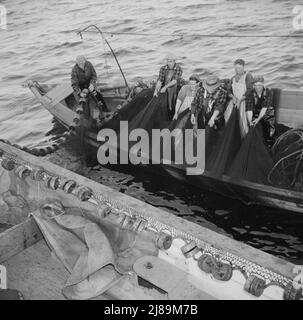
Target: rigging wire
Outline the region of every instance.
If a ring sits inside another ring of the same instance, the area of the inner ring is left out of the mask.
[[[303,31],[302,33],[292,34],[283,34],[279,35],[275,34],[271,35],[272,34],[214,34],[216,33],[210,34],[204,34],[194,33],[190,34],[178,33],[165,34],[157,33],[158,34],[152,33],[129,32],[120,32],[102,31],[103,34],[106,34],[111,36],[118,35],[140,36],[144,36],[167,37],[177,37],[182,39],[188,37],[214,38],[302,38],[303,40]],[[87,32],[91,32],[96,33],[96,31],[91,30]]]

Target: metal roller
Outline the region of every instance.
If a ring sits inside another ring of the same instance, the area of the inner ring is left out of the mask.
[[[14,169],[16,165],[15,161],[11,159],[6,158],[4,159],[3,159],[1,164],[3,168],[9,171],[10,171]]]
[[[297,289],[295,288],[294,287],[292,283],[288,283],[284,290],[283,297],[284,300],[300,300],[302,297],[302,288]]]
[[[221,281],[229,281],[232,277],[233,272],[231,264],[219,262],[216,268],[213,269],[212,272],[211,272],[214,278]]]
[[[40,150],[36,148],[34,148],[30,150],[29,148],[29,151],[30,153],[36,156],[40,156]]]
[[[91,197],[93,193],[91,189],[86,187],[81,187],[83,188],[79,188],[76,193],[78,198],[82,201],[88,201]]]
[[[68,180],[63,187],[63,190],[67,193],[72,193],[75,188],[76,188],[77,184],[76,182],[72,180]]]
[[[79,125],[80,121],[81,120],[77,117],[73,119],[73,123],[76,125]],[[73,127],[72,125],[70,128]]]
[[[55,144],[52,144],[52,147],[54,151],[58,150],[59,149],[59,145],[57,143],[53,143]]]
[[[188,258],[192,257],[199,252],[200,249],[197,246],[195,241],[192,241],[190,242],[182,247],[181,246],[181,250],[185,257]]]
[[[134,222],[134,221],[131,217],[126,215],[124,220],[121,223],[121,227],[122,229],[131,228],[133,226]]]
[[[147,222],[147,221],[142,219],[140,222],[140,223],[137,228],[137,232],[141,232],[146,229],[148,223]]]
[[[44,156],[47,155],[47,152],[45,148],[40,148],[39,150],[39,154],[40,156]]]
[[[266,283],[264,279],[258,277],[258,276],[251,274],[247,279],[244,286],[244,290],[248,292],[257,297],[260,297],[263,293],[263,292],[266,287]]]
[[[28,167],[21,165],[20,167],[19,165],[15,171],[16,174],[19,178],[24,179],[29,176],[30,176],[31,171]]]
[[[51,177],[48,182],[47,186],[51,189],[53,190],[57,190],[59,186],[60,182],[60,181],[59,177]]]
[[[138,228],[142,221],[142,219],[138,218],[136,218],[132,227],[133,230],[136,231],[138,230]]]
[[[167,234],[168,233],[161,232],[158,237],[157,241],[157,245],[159,249],[166,250],[167,250],[171,247],[172,243],[173,240],[171,235]]]
[[[76,113],[79,115],[82,115],[83,113],[83,108],[80,104],[76,109]],[[82,102],[81,99],[80,102]]]
[[[215,268],[217,265],[217,263],[215,259],[209,254],[203,254],[198,260],[198,265],[200,269],[206,273],[211,273],[214,267]]]
[[[69,180],[64,178],[63,178],[61,179],[60,179],[58,188],[62,190],[64,190],[65,185],[66,185]]]
[[[47,146],[49,147],[46,147],[47,154],[49,154],[53,152],[54,150],[52,146]]]

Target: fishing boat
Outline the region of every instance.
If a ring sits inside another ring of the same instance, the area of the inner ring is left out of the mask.
[[[0,222],[14,225],[0,233],[0,296],[5,293],[4,282],[10,290],[16,290],[26,299],[131,299],[135,300],[150,299],[155,300],[186,299],[267,299],[302,299],[302,289],[297,287],[295,277],[293,264],[219,234],[107,187],[0,141]],[[7,282],[3,278],[4,267],[6,268]]]
[[[254,204],[283,209],[289,211],[303,213],[303,193],[300,192],[252,182],[243,180],[236,181],[227,176],[223,176],[220,178],[214,178],[206,171],[201,175],[186,175],[184,166],[177,165],[173,164],[148,165],[148,170],[153,170],[156,174],[163,175],[169,175],[173,177],[189,183],[199,188],[212,191],[228,197],[240,200],[249,205]],[[76,109],[77,101],[69,83],[62,84],[48,91],[41,86],[38,82],[29,80],[27,85],[41,104],[64,126],[68,129],[75,126],[75,119],[77,119]],[[303,91],[295,91],[274,89],[274,104],[276,109],[277,123],[288,128],[293,128],[302,125],[303,121],[303,110],[301,106],[303,95]],[[127,86],[107,87],[103,85],[100,89],[110,110],[114,111],[126,101],[129,92]],[[97,150],[100,146],[100,142],[97,141],[97,130],[87,130],[85,133],[85,141],[90,145]]]

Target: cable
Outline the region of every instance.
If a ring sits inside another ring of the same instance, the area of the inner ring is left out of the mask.
[[[182,39],[182,38],[191,37],[212,38],[303,38],[303,32],[299,34],[283,34],[279,35],[261,34],[200,34],[196,33],[190,34],[184,34],[180,33],[172,34],[161,34],[147,33],[125,32],[118,32],[102,31],[103,34],[106,34],[111,36],[118,35],[140,36],[145,36],[166,37],[178,37]],[[96,33],[95,31],[87,31],[90,32]]]

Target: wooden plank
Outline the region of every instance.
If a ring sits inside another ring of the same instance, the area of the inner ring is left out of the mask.
[[[13,154],[17,154],[25,161],[29,162],[34,166],[43,167],[53,174],[62,176],[68,179],[74,180],[80,185],[84,185],[101,194],[109,198],[114,202],[122,203],[127,206],[136,210],[142,214],[162,223],[166,224],[179,230],[187,233],[220,249],[227,251],[277,272],[285,276],[293,278],[294,276],[293,271],[294,265],[286,261],[259,250],[255,249],[250,246],[214,232],[196,224],[147,204],[139,200],[126,195],[79,175],[51,163],[43,159],[35,157],[6,144],[0,142],[0,148]],[[82,205],[87,209],[95,212],[95,206],[88,202]],[[61,197],[68,197],[62,191]],[[60,192],[57,193],[59,198]]]
[[[291,128],[294,128],[303,125],[303,107],[301,110],[293,109],[287,109],[283,107],[279,108],[276,115],[277,117],[277,123],[280,123],[285,125]]]
[[[0,234],[0,263],[19,253],[28,247],[34,244],[41,239],[42,239],[42,235],[34,219],[30,218],[24,222],[13,227],[7,230]]]
[[[70,83],[68,82],[66,82],[62,84],[57,86],[53,89],[46,93],[48,94],[44,95],[50,99],[51,99],[52,103],[52,105],[55,105],[64,99],[68,96],[73,93],[73,90]]]
[[[7,268],[8,284],[8,288],[19,290],[23,295],[25,300],[61,300],[65,299],[61,291],[69,274],[62,264],[52,257],[51,253],[46,245],[44,239],[15,256],[4,262],[4,266]]]
[[[285,125],[289,127],[295,127],[299,126],[303,124],[303,107],[302,103],[303,99],[303,91],[297,90],[296,91],[292,90],[278,90],[277,94],[278,96],[278,105],[276,109],[276,118],[277,122]]]
[[[299,90],[281,90],[279,100],[279,108],[282,108],[290,110],[302,110],[303,108],[302,104],[303,98],[303,91]]]

